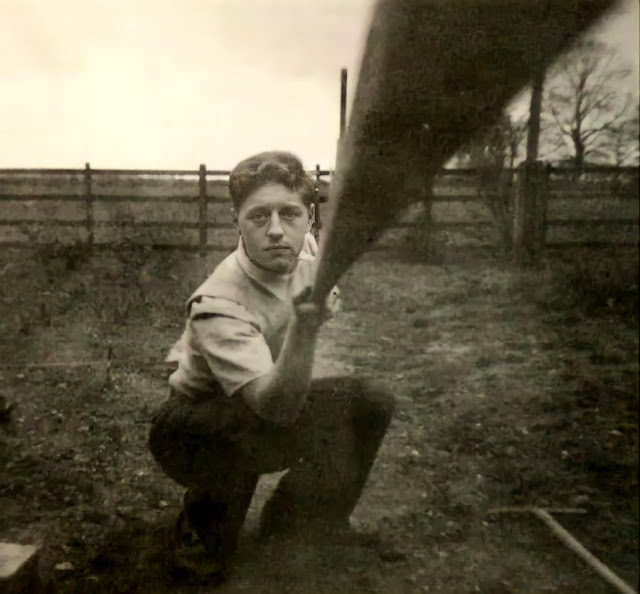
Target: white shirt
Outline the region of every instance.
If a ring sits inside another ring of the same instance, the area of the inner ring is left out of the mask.
[[[292,310],[292,298],[314,282],[315,268],[313,257],[303,251],[291,273],[282,274],[274,273],[258,267],[249,259],[241,240],[238,249],[225,259],[189,300],[189,316],[182,336],[166,360],[178,362],[178,368],[169,379],[170,385],[177,391],[193,398],[215,390],[219,384],[229,397],[251,381],[269,373],[280,351]],[[337,309],[336,304],[329,304],[332,311]],[[329,301],[335,301],[335,293]]]

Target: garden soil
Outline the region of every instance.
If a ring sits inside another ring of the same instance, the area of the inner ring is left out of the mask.
[[[263,476],[248,514],[235,567],[228,582],[220,586],[173,572],[170,533],[181,504],[182,491],[156,467],[146,447],[151,416],[167,395],[167,378],[172,369],[162,359],[182,331],[185,299],[219,259],[150,250],[87,253],[62,247],[56,250],[5,250],[0,267],[2,322],[0,416],[0,540],[39,545],[42,580],[51,592],[392,593],[606,593],[614,590],[530,513],[492,514],[494,508],[531,506],[578,509],[580,513],[557,513],[554,517],[604,563],[636,588],[638,581],[638,343],[637,297],[630,308],[612,298],[587,308],[566,298],[567,285],[550,263],[522,271],[495,257],[434,266],[379,253],[366,256],[341,280],[342,309],[322,329],[315,375],[356,375],[380,380],[396,396],[397,410],[351,522],[355,532],[372,535],[371,541],[321,543],[303,537],[263,543],[256,535],[258,512],[281,475]]]

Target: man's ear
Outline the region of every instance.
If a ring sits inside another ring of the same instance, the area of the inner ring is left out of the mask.
[[[309,215],[309,217],[307,227],[307,231],[310,231],[312,227],[315,220],[315,205],[311,204],[308,209]]]
[[[237,231],[239,236],[241,234],[239,224],[238,218],[238,214],[235,208],[231,207],[232,221],[233,224]]]

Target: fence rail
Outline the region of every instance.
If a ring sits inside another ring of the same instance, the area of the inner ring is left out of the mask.
[[[227,184],[229,170],[208,170],[204,164],[194,170],[94,169],[87,163],[84,169],[0,169],[0,246],[44,245],[58,243],[110,244],[124,241],[205,252],[211,250],[233,248],[237,239]],[[578,174],[574,171],[547,167],[544,171],[546,187],[545,246],[564,247],[587,245],[636,245],[638,241],[638,168],[586,168]],[[503,172],[492,188],[486,189],[487,172],[474,169],[446,169],[438,175],[428,196],[417,196],[417,204],[428,205],[428,211],[401,218],[375,246],[379,249],[391,248],[429,225],[432,236],[457,246],[498,247],[501,241],[495,205],[511,201],[517,188],[518,170]],[[331,170],[318,167],[308,172],[320,189],[319,195],[325,198]],[[513,204],[501,204],[503,211],[513,210]],[[317,200],[319,220],[321,200]]]

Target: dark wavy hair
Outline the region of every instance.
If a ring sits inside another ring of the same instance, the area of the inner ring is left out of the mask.
[[[241,161],[232,171],[229,178],[229,189],[236,213],[249,195],[261,187],[272,183],[281,184],[290,190],[300,192],[304,203],[308,207],[313,203],[315,192],[315,186],[309,175],[305,172],[301,160],[292,153],[281,151],[267,151],[255,155]]]

